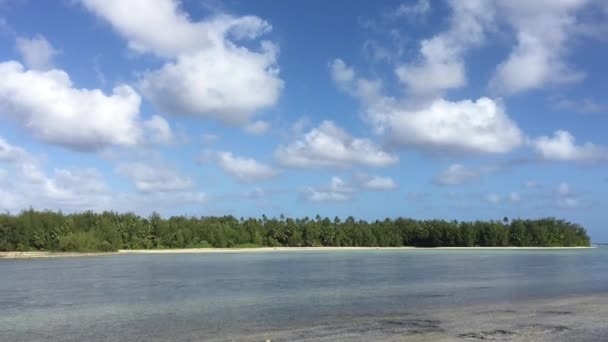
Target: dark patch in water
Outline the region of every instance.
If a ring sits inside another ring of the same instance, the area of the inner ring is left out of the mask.
[[[517,313],[517,311],[516,310],[508,309],[498,309],[496,310],[490,310],[474,312],[474,313],[479,315],[496,314],[510,314]]]
[[[482,290],[495,288],[492,286],[478,286],[476,287],[471,287],[468,289],[477,290]]]
[[[572,330],[568,327],[563,325],[537,324],[531,324],[529,325],[525,325],[524,327],[537,332],[544,333],[559,333],[568,331]]]
[[[450,293],[444,294],[436,293],[433,293],[429,294],[425,294],[419,295],[419,297],[424,298],[437,298],[450,297],[454,295]]]
[[[461,334],[457,335],[461,338],[467,339],[484,340],[494,340],[508,338],[519,335],[519,334],[512,331],[505,330],[501,329],[496,329],[498,330],[486,331],[474,332]]]
[[[543,314],[552,315],[572,315],[573,313],[572,311],[568,311],[564,310],[565,311],[555,310],[550,310],[546,311],[540,311],[539,313]]]

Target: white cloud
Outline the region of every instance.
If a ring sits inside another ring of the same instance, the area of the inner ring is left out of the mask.
[[[257,187],[249,191],[242,193],[242,197],[252,199],[265,199],[268,195],[264,189]]]
[[[531,189],[538,188],[540,186],[538,182],[534,180],[529,180],[524,184],[526,188]]]
[[[464,86],[466,82],[465,70],[463,62],[453,62],[431,63],[420,65],[403,65],[397,68],[396,72],[400,80],[408,85],[413,93],[433,93],[444,89],[457,88]]]
[[[25,64],[32,69],[46,70],[52,68],[53,64],[53,58],[59,53],[43,36],[39,35],[32,38],[19,37],[16,41],[16,48],[21,55]]]
[[[497,154],[509,152],[522,144],[524,137],[517,125],[510,119],[502,105],[488,98],[483,97],[476,101],[466,100],[455,102],[439,99],[419,109],[410,109],[407,105],[388,99],[369,107],[367,114],[368,118],[375,126],[378,132],[388,134],[393,142],[402,146],[413,146],[430,151],[437,150],[464,153],[478,153]]]
[[[478,181],[482,174],[477,170],[470,169],[460,164],[452,164],[443,172],[436,178],[436,183],[443,185],[459,185],[472,182]]]
[[[363,44],[362,50],[366,57],[373,61],[388,61],[388,62],[392,61],[395,57],[396,52],[382,45],[378,42],[374,40],[366,40]]]
[[[3,164],[8,168],[0,172],[0,210],[18,211],[30,207],[38,209],[83,209],[96,208],[109,200],[108,189],[104,179],[98,171],[92,168],[76,169],[59,168],[54,170],[53,174],[47,175],[41,165],[39,160],[22,148],[9,144],[4,138],[0,137],[0,165]]]
[[[341,59],[335,59],[330,65],[330,69],[332,78],[335,83],[344,90],[347,90],[352,82],[355,80],[355,72],[352,68],[347,66],[345,62]]]
[[[517,202],[521,201],[521,197],[519,193],[517,192],[510,192],[508,197],[511,202]]]
[[[281,173],[277,170],[268,165],[259,162],[254,159],[233,156],[233,154],[229,152],[217,152],[217,160],[220,167],[241,182],[245,182],[247,183],[260,181],[275,177]]]
[[[333,82],[343,91],[365,102],[374,102],[380,97],[382,86],[381,81],[374,81],[362,78],[356,76],[355,70],[345,64],[344,60],[336,59],[330,64],[330,71]]]
[[[315,202],[330,201],[345,201],[352,200],[357,193],[363,191],[389,191],[397,189],[398,185],[392,178],[388,177],[377,176],[359,173],[352,180],[348,182],[337,176],[332,177],[329,185],[318,187],[306,187],[300,192],[306,200]]]
[[[310,187],[305,188],[301,193],[306,200],[313,202],[342,201],[346,201],[351,200],[356,190],[350,186],[343,180],[339,177],[333,176],[329,185],[329,186],[322,187],[318,188]]]
[[[0,62],[0,114],[19,122],[38,139],[50,143],[61,145],[78,150],[95,150],[110,145],[133,146],[142,141],[142,130],[140,126],[139,109],[141,100],[138,94],[128,85],[120,85],[114,88],[112,95],[107,95],[98,89],[75,88],[66,72],[56,69],[47,71],[27,70],[17,61]]]
[[[585,98],[576,100],[563,97],[554,97],[549,99],[553,107],[561,110],[570,111],[581,113],[590,114],[604,113],[608,112],[608,105],[601,103],[597,102],[590,98]]]
[[[567,182],[562,182],[557,185],[555,192],[557,197],[556,202],[558,207],[565,209],[573,209],[582,205],[582,201],[578,193],[573,192],[570,186]]]
[[[576,208],[580,206],[580,201],[578,198],[570,197],[565,197],[563,198],[559,198],[558,201],[558,206],[562,208],[569,209]]]
[[[568,195],[571,193],[569,184],[564,182],[561,182],[557,187],[557,193],[560,195]]]
[[[9,211],[14,212],[30,208],[41,210],[47,209],[68,212],[91,210],[97,211],[110,210],[122,212],[135,211],[142,215],[148,215],[155,209],[166,213],[174,209],[179,209],[179,213],[183,213],[184,205],[194,205],[198,208],[207,201],[206,193],[193,191],[186,186],[188,178],[179,176],[171,171],[161,170],[158,166],[129,172],[139,177],[137,186],[144,190],[136,193],[118,192],[109,187],[103,175],[96,168],[56,168],[51,172],[46,172],[41,158],[32,155],[22,148],[10,144],[0,136],[0,211]],[[148,174],[148,170],[154,170],[156,176]]]
[[[143,93],[158,107],[169,113],[196,115],[219,120],[232,125],[245,125],[256,110],[272,107],[278,99],[283,83],[278,77],[278,70],[274,65],[277,50],[267,43],[260,54],[236,48],[231,52],[220,49],[204,50],[194,54],[180,56],[177,61],[168,63],[159,70],[145,74],[140,85]]]
[[[149,140],[154,142],[163,144],[167,144],[171,142],[173,138],[173,134],[170,126],[168,122],[163,118],[155,114],[151,119],[147,120],[143,123],[144,127],[148,130],[150,136]]]
[[[385,191],[394,190],[398,188],[397,184],[392,178],[388,177],[377,176],[362,174],[358,175],[359,187],[366,190],[377,191]]]
[[[122,163],[117,168],[118,173],[127,177],[133,181],[137,190],[143,193],[166,192],[182,192],[191,189],[193,185],[192,180],[188,177],[182,176],[172,169],[158,165],[149,165],[141,163]]]
[[[258,120],[254,122],[245,126],[244,130],[250,134],[261,135],[265,133],[270,129],[271,125],[268,121]]]
[[[394,13],[395,16],[416,17],[425,15],[431,11],[431,5],[430,0],[418,0],[413,4],[409,3],[407,4],[403,3],[398,6]]]
[[[369,139],[363,138],[353,138],[345,131],[330,121],[324,121],[317,127],[312,129],[296,140],[285,146],[279,146],[275,152],[276,158],[284,165],[292,167],[312,168],[319,167],[343,167],[355,165],[361,165],[379,167],[383,167],[398,163],[398,157],[383,151]]]
[[[309,201],[314,202],[338,201],[346,201],[351,199],[350,195],[345,194],[336,192],[326,191],[320,190],[316,190],[313,188],[307,188],[303,193],[304,198]]]
[[[587,4],[588,0],[562,0],[548,1],[502,0],[498,2],[504,17],[515,31],[517,43],[506,60],[499,64],[491,84],[495,88],[503,93],[510,94],[543,87],[547,84],[554,84],[574,82],[581,80],[585,75],[581,72],[573,69],[566,63],[567,45],[574,32],[577,24],[576,13]]]
[[[85,7],[98,16],[109,22],[118,33],[128,40],[130,48],[141,53],[152,53],[168,60],[160,69],[144,73],[140,85],[142,93],[166,113],[193,115],[218,120],[230,125],[246,126],[257,111],[273,106],[277,101],[284,83],[278,76],[277,56],[278,48],[270,41],[260,41],[257,51],[236,42],[257,39],[271,30],[270,24],[255,16],[235,17],[221,14],[195,23],[181,8],[178,0],[158,0],[153,7],[145,0],[124,1],[120,0],[81,0]]]
[[[574,137],[568,131],[559,130],[554,133],[553,137],[542,136],[531,141],[532,146],[543,159],[553,161],[567,161],[590,162],[590,163],[608,161],[608,149],[592,144],[594,143],[587,142],[581,145],[577,145]]]
[[[7,162],[13,162],[22,161],[28,158],[27,152],[23,149],[19,147],[9,144],[4,138],[0,137],[0,162],[4,161]]]
[[[253,16],[233,17],[226,15],[219,15],[212,20],[193,22],[187,13],[182,10],[180,0],[157,0],[152,7],[147,0],[132,0],[127,2],[118,0],[80,0],[85,8],[109,23],[116,32],[128,40],[129,48],[140,53],[152,53],[158,56],[169,58],[178,56],[184,53],[198,51],[218,43],[217,40],[222,40],[226,34],[236,39],[253,39],[271,30],[271,26],[260,18]]]
[[[336,59],[331,66],[332,78],[338,87],[361,101],[364,107],[364,117],[373,127],[378,134],[386,135],[394,145],[404,147],[415,147],[432,152],[480,153],[495,154],[506,153],[520,146],[524,140],[524,135],[514,121],[510,119],[501,102],[484,97],[475,100],[449,101],[442,98],[436,98],[430,102],[425,99],[398,100],[381,94],[381,84],[377,81],[371,81],[357,77],[356,73],[340,59]]]
[[[487,164],[474,167],[468,167],[458,163],[452,164],[445,170],[435,177],[434,183],[441,185],[459,185],[476,182],[480,181],[483,177],[502,172],[504,172],[516,165],[512,160],[511,162]]]
[[[463,58],[468,49],[481,45],[485,39],[486,26],[494,20],[494,5],[489,1],[454,1],[449,2],[453,12],[448,30],[429,39],[422,40],[420,44],[420,60],[400,65],[395,70],[399,80],[407,86],[412,94],[433,94],[444,90],[462,87],[466,84],[465,66]]]
[[[494,193],[490,193],[485,196],[486,201],[492,204],[496,204],[500,202],[502,198],[501,197],[500,195]]]

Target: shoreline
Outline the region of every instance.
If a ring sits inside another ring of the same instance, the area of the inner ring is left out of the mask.
[[[115,252],[94,252],[90,253],[68,252],[47,252],[43,251],[23,252],[11,251],[13,252],[0,252],[0,260],[5,259],[23,259],[46,258],[71,257],[103,256],[116,255],[141,254],[220,254],[243,253],[291,252],[304,252],[363,251],[376,250],[380,251],[417,250],[458,250],[462,251],[471,250],[564,250],[591,249],[596,248],[595,246],[555,247],[413,247],[408,247],[264,247],[242,248],[194,248],[172,249],[147,249],[119,250]]]
[[[248,248],[197,248],[175,249],[148,249],[126,250],[119,250],[117,254],[211,254],[234,253],[254,253],[277,252],[308,252],[331,251],[359,251],[378,250],[387,251],[410,250],[496,250],[544,250],[577,249],[590,249],[596,247],[586,247],[582,246],[572,247],[427,247],[416,247],[406,246],[404,247],[270,247]]]

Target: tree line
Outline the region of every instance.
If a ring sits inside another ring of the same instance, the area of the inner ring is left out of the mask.
[[[196,217],[174,216],[166,219],[157,214],[142,218],[132,213],[94,212],[67,214],[60,212],[27,210],[17,214],[0,214],[0,251],[74,251],[78,252],[113,251],[120,249],[132,249],[230,247],[286,246],[291,247],[318,246],[370,246],[387,247],[410,246],[420,247],[497,246],[589,246],[590,241],[585,229],[577,224],[553,218],[526,220],[521,219],[465,222],[461,221],[429,220],[416,220],[407,218],[387,219],[368,222],[350,217],[344,220],[337,217],[333,219],[319,217],[295,219],[282,217],[238,219],[232,216],[214,217]]]

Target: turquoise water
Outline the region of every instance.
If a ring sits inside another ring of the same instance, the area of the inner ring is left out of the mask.
[[[608,294],[608,247],[585,250],[484,251],[436,250],[304,252],[282,252],[239,254],[118,255],[95,257],[19,260],[0,260],[0,341],[93,340],[181,340],[180,336],[194,336],[199,339],[289,328],[298,328],[346,318],[422,311],[431,308],[452,308],[464,305],[525,301],[530,299],[553,298],[590,294]]]

